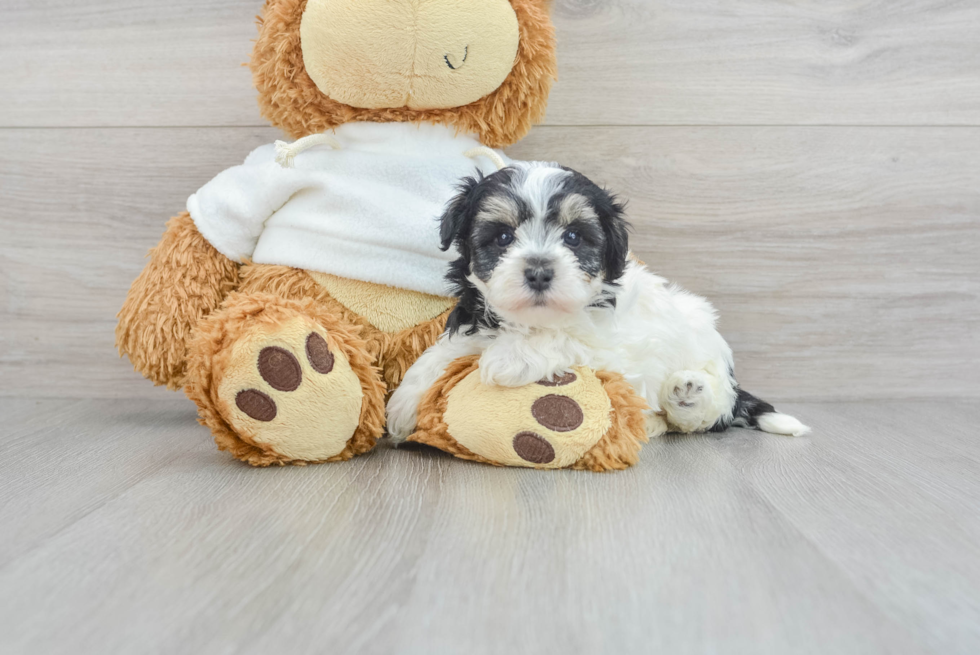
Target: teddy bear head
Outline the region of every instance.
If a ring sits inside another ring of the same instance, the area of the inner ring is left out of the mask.
[[[296,139],[354,121],[440,123],[477,136],[488,146],[502,147],[520,140],[543,117],[550,88],[556,74],[556,44],[548,9],[549,0],[267,0],[259,24],[259,36],[250,62],[263,116]]]

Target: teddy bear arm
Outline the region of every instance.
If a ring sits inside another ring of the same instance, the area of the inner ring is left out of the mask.
[[[155,383],[176,390],[183,386],[186,373],[186,347],[192,331],[199,321],[217,308],[225,297],[237,287],[239,282],[239,265],[218,252],[199,232],[188,212],[183,212],[170,220],[159,244],[150,251],[148,264],[133,283],[117,319],[116,344],[120,354],[128,356],[137,371]]]
[[[578,367],[566,374],[520,387],[506,387],[482,384],[479,368],[479,355],[456,359],[423,397],[418,407],[416,431],[406,440],[435,447],[461,458],[501,466],[518,466],[540,468],[566,468],[596,471],[622,470],[636,463],[641,448],[651,435],[660,435],[667,429],[660,417],[649,413],[647,403],[621,374]]]

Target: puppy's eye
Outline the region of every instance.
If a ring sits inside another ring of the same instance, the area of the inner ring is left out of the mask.
[[[509,231],[503,231],[496,237],[495,242],[498,247],[504,248],[508,246],[513,242],[515,238],[513,233]]]
[[[568,230],[564,235],[563,239],[565,244],[573,248],[578,247],[581,243],[581,235],[577,232],[573,230]]]

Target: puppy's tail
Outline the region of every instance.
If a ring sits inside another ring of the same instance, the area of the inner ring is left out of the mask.
[[[737,396],[731,419],[721,421],[712,428],[713,431],[720,431],[732,427],[750,428],[781,435],[801,436],[810,432],[810,428],[791,416],[777,412],[772,405],[755,397],[744,390],[737,389]]]

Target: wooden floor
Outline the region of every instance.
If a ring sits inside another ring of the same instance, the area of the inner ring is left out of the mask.
[[[977,403],[802,404],[785,407],[817,428],[811,437],[792,439],[741,430],[722,435],[667,438],[647,446],[638,467],[620,474],[507,470],[462,462],[433,451],[380,449],[351,463],[254,471],[217,452],[185,398],[162,400],[0,400],[6,438],[0,447],[0,653],[18,653],[634,653],[934,653],[967,655],[980,652],[980,447]]]

